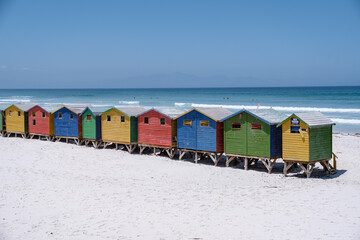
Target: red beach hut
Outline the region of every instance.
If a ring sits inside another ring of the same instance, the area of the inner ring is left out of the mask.
[[[177,143],[176,138],[177,131],[176,122],[172,117],[154,109],[150,109],[150,110],[138,115],[138,144],[140,147],[140,154],[147,148],[154,148],[155,152],[157,148],[166,151],[170,158],[171,158],[175,155]]]
[[[39,138],[44,137],[48,140],[51,140],[54,134],[54,118],[50,108],[41,107],[37,105],[28,110],[28,118],[29,134],[30,138],[33,138],[34,136],[38,136]],[[55,107],[51,109],[55,110]]]

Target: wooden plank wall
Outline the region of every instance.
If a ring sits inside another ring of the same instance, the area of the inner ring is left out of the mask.
[[[129,117],[123,113],[115,109],[113,109],[101,115],[101,119],[102,139],[105,141],[109,142],[113,141],[118,142],[130,143],[130,117]],[[107,115],[111,116],[111,122],[107,121]],[[125,116],[125,122],[121,122],[121,116]]]
[[[49,135],[50,131],[50,114],[42,109],[41,107],[37,106],[36,106],[28,111],[28,119],[29,133],[48,135]],[[36,125],[33,125],[33,120],[35,120],[36,121]],[[43,113],[45,113],[45,117],[43,117]],[[33,112],[36,115],[34,116],[33,117]]]
[[[138,142],[146,144],[163,146],[172,147],[172,119],[154,110],[149,111],[143,114],[138,117]],[[165,119],[165,125],[160,125],[160,121],[161,117]],[[148,119],[148,124],[144,123],[144,119],[146,116]]]
[[[12,106],[5,110],[6,118],[6,130],[10,132],[16,132],[25,133],[25,116],[24,112],[15,106]],[[11,110],[12,112],[11,116],[9,116],[9,113]],[[18,116],[18,112],[20,112],[20,116]]]
[[[304,161],[309,161],[309,136],[308,132],[303,132],[303,134],[297,133],[291,133],[290,130],[291,122],[291,118],[282,124],[283,140],[282,148],[283,150],[283,159],[289,160]],[[300,128],[303,129],[308,129],[308,127],[301,120],[300,122]]]

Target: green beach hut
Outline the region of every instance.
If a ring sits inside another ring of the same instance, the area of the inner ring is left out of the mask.
[[[90,106],[85,108],[83,112],[81,113],[82,125],[82,143],[85,143],[85,145],[92,143],[95,148],[99,147],[101,143],[101,113],[110,108],[108,107],[96,107]]]
[[[233,114],[221,120],[224,124],[224,153],[228,156],[227,165],[236,157],[240,156],[245,158],[245,169],[248,169],[248,158],[261,160],[264,164],[270,173],[277,159],[282,157],[282,135],[281,128],[275,126],[287,117],[284,113],[271,109],[266,109],[246,110],[244,109]]]

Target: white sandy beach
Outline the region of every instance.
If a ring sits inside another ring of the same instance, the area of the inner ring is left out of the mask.
[[[117,239],[360,239],[360,137],[334,134],[334,152],[338,154],[338,174],[331,176],[325,176],[321,169],[315,170],[311,179],[307,179],[301,174],[282,177],[282,164],[277,164],[270,175],[265,172],[265,167],[259,162],[257,167],[246,171],[240,167],[226,168],[222,162],[218,168],[206,163],[195,164],[189,161],[172,160],[164,156],[130,154],[125,151],[108,149],[102,150],[70,144],[48,142],[15,138],[0,138],[0,239],[12,240],[31,239],[84,239],[88,240]]]

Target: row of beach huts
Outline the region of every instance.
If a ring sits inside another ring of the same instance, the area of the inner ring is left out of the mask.
[[[298,113],[288,116],[273,109],[242,110],[234,113],[220,107],[204,108],[194,108],[179,115],[167,114],[155,109],[148,110],[142,107],[104,107],[82,106],[62,106],[58,108],[27,104],[17,104],[4,107],[1,111],[0,131],[3,137],[17,136],[58,141],[73,142],[79,145],[92,145],[96,148],[106,148],[112,145],[117,148],[121,145],[131,153],[138,148],[140,155],[146,150],[165,152],[172,159],[177,153],[180,160],[189,155],[197,162],[202,159],[209,158],[217,165],[218,161],[225,156],[227,167],[234,160],[244,161],[244,169],[248,169],[250,165],[262,161],[270,174],[278,158],[284,161],[284,176],[294,164],[298,164],[309,178],[316,163],[320,163],[327,172],[334,173],[336,169],[336,156],[332,151],[332,126],[335,124],[319,112],[307,113]]]

